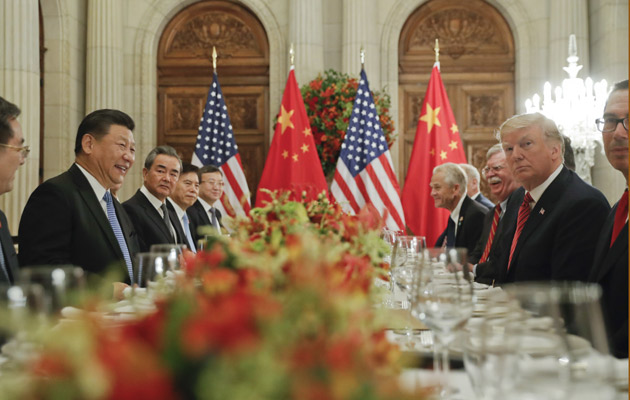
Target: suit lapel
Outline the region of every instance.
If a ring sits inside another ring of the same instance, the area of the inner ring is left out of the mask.
[[[198,215],[201,219],[203,223],[203,225],[211,225],[211,222],[208,215],[207,210],[205,210],[202,204],[198,201],[193,205],[196,207]]]
[[[543,193],[539,200],[535,204],[517,242],[512,261],[518,260],[517,259],[523,244],[527,242],[527,238],[536,231],[539,225],[546,219],[548,214],[554,211],[554,208],[565,188],[568,171],[564,166],[562,171],[551,183]],[[509,271],[513,270],[510,265]]]
[[[91,213],[116,253],[122,260],[123,257],[122,252],[114,234],[108,219],[101,205],[87,179],[75,164],[73,164],[69,171],[72,175],[73,179],[79,190],[79,193],[85,204]]]
[[[155,226],[158,230],[168,237],[172,237],[171,233],[167,227],[159,213],[156,209],[142,192],[138,191],[137,193],[140,197],[142,202],[142,206],[145,212],[146,216]]]
[[[459,216],[457,222],[457,230],[455,242],[458,247],[463,239],[462,228],[464,223],[465,217],[467,211],[469,206],[469,202],[473,200],[466,196],[464,200],[460,209]]]
[[[618,259],[627,253],[628,239],[628,221],[624,226],[612,246],[610,246],[610,242],[614,223],[614,218],[618,204],[618,202],[611,210],[601,232],[605,234],[598,240],[595,256],[595,267],[592,272],[589,280],[597,282],[601,280],[615,264]]]

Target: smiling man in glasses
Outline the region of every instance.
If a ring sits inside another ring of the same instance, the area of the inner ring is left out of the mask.
[[[621,198],[610,212],[600,234],[596,249],[593,268],[589,277],[590,281],[599,283],[602,288],[602,305],[604,317],[612,354],[619,358],[628,358],[628,170],[629,166],[628,155],[628,127],[629,98],[628,79],[614,85],[606,104],[603,117],[596,121],[598,130],[602,132],[604,147],[607,158],[611,165],[625,176],[626,184],[625,190]]]
[[[13,189],[16,171],[24,163],[29,151],[29,147],[24,145],[24,139],[21,126],[17,119],[20,114],[20,109],[15,105],[0,97],[0,195],[9,192]],[[0,210],[0,282],[4,283],[9,282],[13,282],[18,270],[18,262],[16,253],[8,227],[8,223],[5,214]]]

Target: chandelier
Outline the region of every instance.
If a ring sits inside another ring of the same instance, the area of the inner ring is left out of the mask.
[[[544,84],[542,103],[540,96],[536,94],[525,102],[527,113],[539,112],[556,122],[560,131],[571,139],[571,144],[574,151],[576,164],[576,173],[587,182],[591,184],[591,169],[595,163],[595,151],[598,145],[602,148],[601,133],[596,130],[595,119],[602,115],[607,97],[607,84],[606,80],[594,83],[590,76],[583,80],[577,76],[583,65],[578,65],[577,47],[575,35],[571,33],[569,40],[567,66],[562,69],[570,76],[562,81],[562,86],[557,86],[552,94],[552,87],[549,81]]]

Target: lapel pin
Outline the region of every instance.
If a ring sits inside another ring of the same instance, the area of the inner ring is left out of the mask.
[[[544,208],[541,208],[539,212],[541,215],[544,215],[545,211]]]

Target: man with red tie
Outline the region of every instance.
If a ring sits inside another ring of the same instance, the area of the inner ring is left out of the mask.
[[[628,79],[614,85],[606,104],[603,117],[597,120],[597,127],[602,133],[605,152],[608,160],[612,166],[623,174],[626,180],[626,188],[620,200],[611,210],[599,236],[592,270],[589,277],[589,281],[596,282],[602,286],[602,307],[610,345],[611,353],[618,358],[628,358],[628,167],[628,109]]]
[[[498,135],[506,156],[507,163],[515,180],[523,185],[525,196],[511,196],[505,212],[517,214],[507,224],[499,268],[499,282],[544,281],[587,281],[594,257],[595,243],[610,207],[602,193],[583,181],[577,174],[563,166],[564,141],[555,123],[540,113],[515,115],[500,126]]]
[[[504,218],[509,196],[520,186],[513,178],[512,174],[507,165],[505,154],[500,142],[488,149],[486,166],[482,170],[483,175],[487,182],[490,190],[492,199],[497,203],[485,217],[482,234],[474,250],[469,256],[469,262],[476,264],[472,268],[476,281],[491,284],[497,277],[495,266],[496,260],[499,256],[501,238],[506,224],[501,222],[511,217]]]

